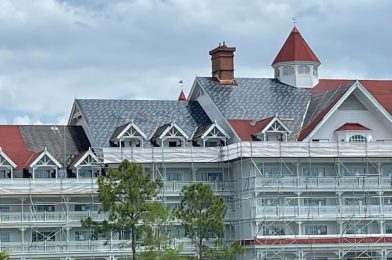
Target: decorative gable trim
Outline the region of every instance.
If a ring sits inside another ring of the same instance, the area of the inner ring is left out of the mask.
[[[274,124],[275,123],[277,122],[278,123],[284,128],[285,132],[289,133],[291,132],[289,128],[280,120],[278,116],[275,116],[264,128],[261,132],[262,133],[264,133],[268,131]]]
[[[30,165],[31,168],[37,165],[40,160],[45,156],[46,156],[59,168],[63,167],[62,166],[48,151],[46,147],[45,150],[33,161]],[[41,164],[40,166],[42,166]]]
[[[173,128],[177,130],[184,138],[189,139],[189,136],[174,122],[176,121],[172,121],[170,125],[165,129],[159,137],[159,139],[164,139],[166,137],[180,137],[178,136],[166,136]]]
[[[18,167],[17,166],[4,152],[0,146],[0,156],[14,168]],[[4,166],[3,160],[1,160],[0,165],[0,166]]]
[[[230,139],[230,137],[222,127],[220,127],[220,125],[215,121],[204,133],[201,137],[201,139],[205,139],[210,132],[215,128],[219,129],[217,130],[219,131],[228,139]],[[217,135],[216,137],[218,137]]]
[[[131,120],[131,122],[115,137],[117,140],[121,140],[119,139],[124,136],[124,135],[129,129],[133,128],[145,139],[147,139],[147,137],[145,133],[132,121],[134,120]]]
[[[370,102],[371,104],[375,106],[376,110],[379,111],[382,116],[392,125],[392,117],[385,109],[366,89],[358,80],[353,83],[353,84],[335,104],[327,113],[319,123],[313,129],[309,134],[303,141],[309,141],[314,135],[325,123],[336,111],[340,106],[349,96],[353,94],[354,90],[358,89]]]
[[[93,162],[94,160],[97,164],[101,162],[100,161],[96,155],[91,151],[91,148],[89,148],[89,150],[85,152],[81,158],[73,164],[73,167],[77,168],[78,166],[82,164],[84,160],[86,160],[88,156],[91,156]]]

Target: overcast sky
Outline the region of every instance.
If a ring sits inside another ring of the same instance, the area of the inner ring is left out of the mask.
[[[303,36],[321,61],[320,78],[341,78],[392,79],[392,14],[392,1],[388,0],[313,0],[294,1],[260,0],[249,1],[241,0],[131,0],[127,1],[115,0],[0,0],[0,123],[66,123],[74,98],[172,99],[176,99],[180,90],[178,80],[184,80],[184,90],[188,94],[195,76],[210,76],[210,58],[207,52],[224,39],[229,46],[238,47],[235,56],[235,76],[240,77],[273,77],[270,65],[292,28],[292,17],[296,17],[297,25]]]

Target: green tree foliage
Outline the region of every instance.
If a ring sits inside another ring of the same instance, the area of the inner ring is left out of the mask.
[[[116,168],[111,168],[107,175],[98,177],[99,195],[99,199],[103,207],[103,211],[107,217],[105,221],[101,222],[95,222],[90,218],[83,220],[82,223],[84,227],[92,227],[99,235],[107,235],[113,232],[130,231],[131,235],[131,241],[132,259],[136,260],[136,252],[137,246],[136,242],[137,238],[141,237],[145,231],[144,226],[140,224],[151,212],[153,203],[152,199],[157,196],[162,186],[161,180],[152,180],[149,176],[145,174],[141,165],[135,164],[125,160]]]
[[[0,251],[0,260],[8,260],[9,258],[9,253],[6,251]]]
[[[201,259],[206,255],[209,250],[207,246],[202,244],[208,239],[210,233],[221,234],[224,230],[224,223],[223,219],[226,213],[227,208],[222,198],[214,196],[213,192],[209,185],[197,183],[189,186],[185,186],[181,191],[182,199],[179,207],[176,212],[177,217],[182,220],[182,222],[185,228],[185,232],[188,237],[192,239],[198,249],[198,258]]]
[[[144,219],[145,238],[144,243],[146,247],[146,251],[141,254],[141,260],[180,260],[186,258],[179,256],[181,248],[172,248],[172,242],[166,231],[169,224],[172,219],[171,212],[167,207],[160,203],[152,203],[148,212]]]

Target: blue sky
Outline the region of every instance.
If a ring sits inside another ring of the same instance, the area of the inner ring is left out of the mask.
[[[176,99],[179,92],[178,80],[183,80],[186,93],[190,90],[195,75],[210,76],[210,58],[207,52],[224,40],[228,45],[237,47],[235,59],[235,76],[240,77],[272,77],[271,63],[292,28],[291,17],[296,17],[297,25],[302,34],[321,61],[320,78],[392,79],[390,62],[392,58],[391,44],[392,40],[392,0],[330,0],[326,1],[306,0],[251,0],[247,1],[239,0],[145,0],[113,1],[97,0],[84,1],[72,0],[0,0],[0,105],[0,123],[66,123],[74,98]]]

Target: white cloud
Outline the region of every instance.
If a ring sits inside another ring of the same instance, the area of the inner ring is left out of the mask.
[[[43,123],[41,121],[32,119],[31,117],[27,115],[22,115],[24,116],[16,116],[13,121],[13,124],[22,125],[42,125]]]
[[[320,74],[327,78],[364,77],[374,78],[390,76],[389,62],[392,58],[389,43],[392,37],[388,32],[392,19],[389,13],[392,2],[385,0],[375,2],[370,0],[328,1],[305,0],[295,1],[252,0],[246,2],[238,0],[229,1],[185,0],[86,1],[68,0],[1,0],[0,8],[0,110],[8,114],[0,116],[8,122],[39,122],[66,123],[74,98],[119,98],[176,99],[179,93],[178,80],[185,80],[185,90],[189,91],[195,75],[210,76],[210,60],[208,51],[216,46],[218,42],[224,40],[238,48],[235,54],[235,73],[237,77],[272,77],[271,62],[291,29],[291,17],[296,17],[301,32],[321,60]]]

